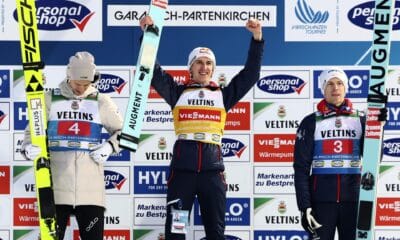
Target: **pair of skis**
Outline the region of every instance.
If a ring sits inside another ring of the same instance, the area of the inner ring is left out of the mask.
[[[374,239],[374,231],[376,203],[376,194],[377,178],[381,156],[381,151],[383,132],[383,125],[376,117],[381,109],[386,107],[387,98],[385,87],[385,80],[388,75],[388,69],[390,54],[390,36],[392,28],[395,0],[375,0],[375,12],[373,36],[373,41],[371,53],[371,64],[369,86],[368,97],[367,102],[368,106],[364,140],[364,146],[362,164],[361,181],[358,210],[358,215],[356,235],[356,240],[370,240]]]
[[[133,84],[132,84],[130,97],[125,116],[122,131],[119,137],[119,145],[122,147],[134,152],[137,150],[145,111],[155,62],[165,17],[168,4],[168,0],[152,0],[150,5],[149,14],[153,21],[153,25],[147,27],[144,32],[142,41],[137,62],[135,75]]]
[[[18,22],[19,26],[22,60],[25,82],[25,89],[28,109],[29,123],[32,144],[40,147],[42,150],[40,154],[34,161],[34,168],[39,217],[40,235],[40,240],[54,240],[58,239],[57,232],[56,215],[54,198],[51,175],[49,155],[47,145],[47,118],[43,82],[42,71],[44,64],[41,60],[40,54],[38,33],[37,24],[35,0],[16,0],[17,5]]]

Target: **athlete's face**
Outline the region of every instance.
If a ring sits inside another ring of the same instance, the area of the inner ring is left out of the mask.
[[[213,75],[213,63],[209,58],[205,57],[200,57],[194,61],[190,69],[192,80],[198,83],[206,85],[211,81],[212,73]]]
[[[331,78],[326,84],[326,86],[324,92],[324,96],[326,101],[331,104],[336,106],[340,106],[343,102],[345,97],[345,86],[343,81],[338,78]]]
[[[73,92],[76,96],[80,96],[84,94],[84,92],[88,89],[91,84],[91,82],[87,80],[70,80],[69,83],[70,87],[71,87]]]

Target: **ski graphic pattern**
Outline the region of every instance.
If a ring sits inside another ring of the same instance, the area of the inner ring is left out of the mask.
[[[375,212],[376,206],[376,195],[377,177],[381,155],[381,149],[383,133],[383,124],[377,119],[380,109],[386,107],[387,98],[385,90],[385,81],[387,77],[390,54],[390,36],[392,28],[393,14],[395,1],[389,0],[375,0],[375,7],[373,39],[373,43],[371,51],[371,63],[368,98],[367,101],[368,107],[365,133],[364,140],[364,146],[362,164],[361,181],[358,214],[356,236],[356,240],[369,240],[374,239]]]
[[[40,58],[40,54],[36,14],[35,0],[16,0],[20,38],[22,60],[25,82],[25,89],[28,109],[29,123],[32,144],[39,146],[42,150],[41,154],[34,160],[34,168],[36,189],[36,193],[38,204],[40,235],[40,240],[58,240],[57,231],[55,205],[51,178],[50,161],[47,146],[47,137],[46,133],[47,127],[47,120],[42,72],[44,65]]]
[[[150,5],[149,14],[152,18],[154,24],[145,29],[139,53],[134,80],[131,89],[130,97],[125,115],[122,132],[119,137],[119,145],[122,147],[135,152],[137,149],[145,111],[155,62],[165,16],[166,11],[168,4],[168,0],[152,0]]]

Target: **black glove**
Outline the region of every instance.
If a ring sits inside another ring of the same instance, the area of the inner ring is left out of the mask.
[[[387,112],[388,112],[387,108],[382,108],[381,107],[380,112],[378,116],[378,121],[386,121],[387,119]]]
[[[317,233],[316,230],[316,229],[321,227],[323,225],[321,225],[316,221],[313,213],[311,208],[307,208],[306,210],[301,212],[301,222],[302,226],[306,232],[310,235],[310,239],[313,240],[319,240],[320,238]]]

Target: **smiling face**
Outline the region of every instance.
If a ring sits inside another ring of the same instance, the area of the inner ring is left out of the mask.
[[[71,80],[70,79],[69,84],[73,92],[76,96],[80,96],[84,94],[87,89],[88,89],[91,84],[91,81],[83,80]]]
[[[192,64],[190,68],[191,77],[193,81],[200,84],[207,85],[211,80],[211,78],[213,74],[214,69],[213,61],[210,59],[206,57],[198,57]]]
[[[325,99],[328,103],[336,106],[340,106],[343,103],[345,96],[346,91],[344,82],[338,78],[334,77],[329,80],[326,84],[324,91],[324,95]]]

